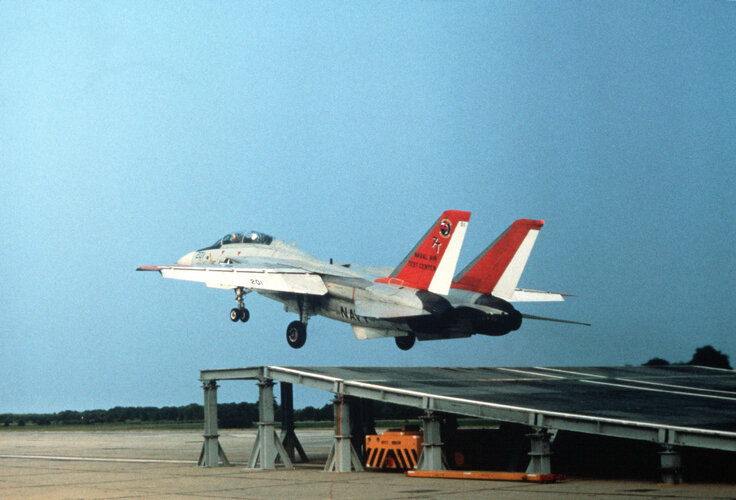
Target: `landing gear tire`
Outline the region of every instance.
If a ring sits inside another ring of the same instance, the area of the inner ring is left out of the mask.
[[[307,330],[305,324],[299,321],[292,321],[288,326],[286,330],[286,338],[289,346],[295,349],[301,348],[305,344],[307,335]]]
[[[248,309],[233,308],[230,312],[230,317],[231,321],[236,322],[240,321],[246,323],[249,319],[249,313]]]
[[[245,308],[244,303],[244,296],[249,292],[240,287],[234,289],[238,306],[237,308],[233,308],[230,312],[230,317],[231,321],[236,322],[240,321],[244,323],[248,321],[250,316],[248,309]]]
[[[395,337],[395,342],[399,349],[406,351],[412,348],[416,340],[415,334],[408,334],[410,335],[399,337]]]

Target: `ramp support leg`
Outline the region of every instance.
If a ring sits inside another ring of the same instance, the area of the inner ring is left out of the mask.
[[[546,429],[538,429],[535,433],[527,434],[531,442],[530,461],[526,473],[551,474],[551,462],[550,437]]]
[[[220,465],[220,460],[224,466],[230,465],[224,452],[219,442],[217,411],[217,390],[218,386],[215,380],[203,383],[204,395],[204,443],[198,461],[198,465],[204,467],[216,467]]]
[[[679,452],[675,450],[673,446],[669,445],[664,445],[664,451],[659,452],[660,458],[660,467],[661,481],[666,484],[679,484],[683,482],[682,473],[682,465],[681,456]]]
[[[440,419],[433,411],[429,411],[421,417],[423,422],[423,449],[418,461],[416,469],[426,471],[435,471],[448,469],[442,454],[441,425]]]
[[[352,444],[362,462],[365,463],[367,456],[365,448],[367,435],[372,435],[376,434],[373,412],[373,401],[361,398],[351,398],[350,407],[351,432],[352,438],[351,437]]]
[[[295,433],[293,398],[293,384],[280,381],[281,398],[282,428],[280,439],[290,460],[295,463],[295,448],[299,455],[302,462],[308,462],[308,458],[304,450]]]
[[[286,469],[293,469],[293,465],[281,442],[276,434],[274,416],[274,401],[273,388],[275,381],[268,379],[259,379],[259,418],[257,434],[253,449],[249,458],[247,468],[255,469],[258,462],[260,470],[274,470],[277,459],[280,455]]]
[[[323,472],[350,472],[354,470],[359,472],[364,470],[362,463],[351,441],[350,401],[351,397],[340,397],[336,396],[333,402],[334,406],[335,422],[335,431],[333,444],[327,459]]]

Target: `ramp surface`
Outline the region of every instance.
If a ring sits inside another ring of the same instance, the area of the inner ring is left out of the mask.
[[[376,368],[304,367],[295,369],[346,380],[459,399],[529,408],[542,411],[624,419],[652,423],[736,432],[736,372],[683,365],[658,367],[526,368],[408,368]]]

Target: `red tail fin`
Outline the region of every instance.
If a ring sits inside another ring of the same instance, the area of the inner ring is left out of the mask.
[[[454,288],[467,290],[494,295],[507,300],[511,297],[522,273],[539,231],[545,222],[538,220],[521,219],[516,221],[501,235],[456,276],[452,286]]]
[[[449,292],[452,278],[470,217],[470,212],[453,210],[448,210],[431,226],[429,230],[393,272],[388,278],[382,278],[375,281],[411,287],[445,295]]]

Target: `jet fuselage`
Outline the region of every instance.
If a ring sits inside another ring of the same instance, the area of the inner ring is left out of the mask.
[[[282,241],[260,232],[229,233],[212,245],[187,254],[178,260],[177,265],[141,266],[140,271],[157,271],[165,278],[205,283],[209,287],[234,290],[238,307],[230,310],[230,321],[247,322],[251,314],[244,304],[245,295],[254,290],[266,297],[283,303],[286,311],[296,313],[299,319],[290,323],[286,330],[287,343],[294,348],[300,348],[305,344],[309,317],[319,315],[350,324],[357,339],[393,337],[401,350],[410,349],[416,340],[433,340],[470,336],[474,334],[503,335],[520,328],[522,318],[578,324],[585,323],[521,314],[509,302],[539,302],[562,301],[564,294],[516,288],[543,221],[528,219],[517,220],[458,274],[455,270],[471,212],[446,209],[400,263],[394,269],[327,262]]]
[[[318,315],[360,327],[381,330],[384,336],[398,336],[414,333],[421,341],[437,336],[466,337],[476,333],[488,335],[503,335],[519,328],[522,317],[510,303],[491,295],[452,288],[447,296],[403,286],[375,282],[376,277],[387,276],[386,268],[331,263],[315,257],[274,237],[269,244],[251,243],[235,243],[214,248],[205,248],[185,255],[177,262],[182,265],[230,265],[242,259],[250,261],[260,258],[277,259],[283,263],[309,269],[322,275],[328,291],[326,295],[296,297],[291,293],[257,290],[261,295],[283,303],[286,311],[299,314]],[[485,310],[462,306],[471,304],[484,306]]]

